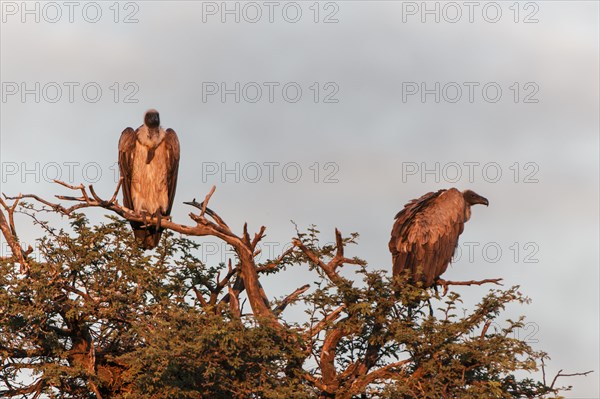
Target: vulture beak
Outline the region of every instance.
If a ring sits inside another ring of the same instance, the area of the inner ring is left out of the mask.
[[[471,206],[477,204],[482,204],[487,206],[490,204],[489,203],[488,199],[478,194],[471,190],[466,190],[463,192],[463,196],[466,202]]]
[[[481,204],[488,206],[489,206],[489,202],[487,198],[480,196],[478,196],[477,201],[476,203]]]

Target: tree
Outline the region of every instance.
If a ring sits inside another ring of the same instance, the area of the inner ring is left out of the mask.
[[[245,224],[241,235],[236,235],[219,215],[207,207],[215,187],[201,203],[188,202],[199,211],[189,215],[196,224],[182,225],[165,219],[160,224],[168,230],[154,252],[142,252],[135,243],[126,221],[143,221],[143,217],[117,204],[118,187],[110,201],[101,199],[92,188],[60,184],[81,192],[81,197],[58,197],[77,203],[68,208],[29,194],[0,201],[0,228],[13,253],[0,261],[0,397],[103,398],[341,398],[524,398],[555,397],[566,388],[556,386],[558,374],[551,382],[533,379],[530,373],[542,369],[548,357],[512,335],[525,321],[506,321],[502,329],[492,328],[508,303],[529,301],[515,288],[490,290],[472,310],[462,312],[460,295],[447,289],[453,285],[499,283],[499,279],[465,282],[442,281],[443,293],[410,285],[399,278],[392,282],[389,271],[371,270],[361,259],[345,257],[346,246],[357,243],[358,234],[345,237],[336,229],[334,244],[320,245],[320,233],[314,226],[293,238],[293,246],[276,259],[256,263],[257,246],[265,234],[264,226],[252,237]],[[259,280],[272,275],[282,278],[290,267],[307,267],[315,276],[315,287],[305,284],[284,298],[269,298]],[[223,240],[235,250],[236,264],[204,265],[198,257],[199,244],[190,239],[195,236],[212,236]],[[22,213],[43,230],[37,259],[20,246],[13,214]],[[92,207],[104,208],[112,213],[103,223],[92,225],[80,210]],[[307,316],[304,322],[286,321],[285,310],[291,304],[302,304]],[[69,225],[57,228],[41,218],[46,211],[68,216]],[[338,273],[344,264],[355,268],[356,277],[351,279]],[[251,311],[245,314],[240,300],[246,297]]]

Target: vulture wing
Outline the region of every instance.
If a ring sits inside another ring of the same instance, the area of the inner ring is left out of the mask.
[[[136,132],[130,126],[122,132],[119,142],[118,149],[118,159],[120,174],[123,179],[122,186],[123,198],[123,202],[126,207],[133,210],[134,206],[132,198],[131,188],[133,169],[133,160],[137,138]]]
[[[180,156],[180,144],[176,132],[170,128],[166,130],[165,142],[167,151],[167,178],[168,200],[168,208],[166,211],[166,215],[170,215],[174,199],[176,189]]]
[[[440,275],[444,273],[454,253],[459,237],[463,230],[465,219],[465,203],[461,192],[455,189],[450,189],[426,194],[420,198],[409,202],[402,211],[397,214],[389,247],[393,257],[393,275],[395,276],[405,271],[410,273],[414,282],[421,281],[427,286],[431,286]]]

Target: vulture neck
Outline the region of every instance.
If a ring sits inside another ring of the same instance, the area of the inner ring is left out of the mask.
[[[166,133],[161,127],[151,128],[145,125],[144,125],[139,128],[137,137],[139,142],[146,147],[151,148],[156,148],[164,140]]]
[[[467,204],[465,206],[465,222],[469,220],[471,216],[471,206]]]

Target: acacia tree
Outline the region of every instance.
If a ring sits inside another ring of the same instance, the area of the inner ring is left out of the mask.
[[[357,243],[357,234],[344,237],[336,228],[334,244],[320,245],[320,233],[314,226],[292,238],[293,245],[277,258],[258,263],[258,245],[265,234],[264,226],[252,237],[245,224],[240,235],[234,233],[221,216],[207,208],[214,187],[202,203],[188,202],[196,211],[189,215],[194,224],[182,225],[166,219],[160,222],[167,231],[156,250],[146,253],[137,247],[126,221],[144,222],[144,217],[120,205],[116,199],[119,186],[110,200],[103,200],[90,187],[59,184],[80,192],[80,197],[58,197],[76,203],[69,208],[30,194],[0,201],[0,228],[13,253],[0,261],[0,397],[103,398],[333,398],[340,399],[363,398],[520,398],[559,397],[560,392],[570,388],[555,385],[560,374],[547,382],[544,369],[547,354],[533,349],[513,333],[524,325],[524,319],[503,322],[502,329],[490,328],[509,302],[527,303],[517,287],[490,290],[472,310],[463,310],[459,293],[447,291],[451,285],[499,284],[499,279],[463,282],[440,281],[443,293],[408,284],[400,278],[392,280],[387,271],[368,269],[362,260],[345,256],[346,246]],[[305,284],[284,298],[271,298],[260,283],[268,278],[283,278],[290,267],[308,268],[314,275],[315,287]],[[199,244],[190,239],[195,236],[214,236],[229,244],[237,256],[235,262],[208,266],[198,259]],[[14,215],[21,212],[44,231],[38,242],[39,254],[34,258],[19,242]],[[105,222],[92,226],[81,210],[94,207],[110,211]],[[285,311],[290,304],[302,305],[307,315],[303,323],[286,320]],[[58,228],[43,220],[44,211],[68,216],[69,225]],[[355,269],[356,277],[350,279],[338,273],[345,264]],[[250,312],[245,312],[240,300],[247,299]],[[541,381],[531,376],[541,368]],[[158,221],[145,219],[149,225]]]

